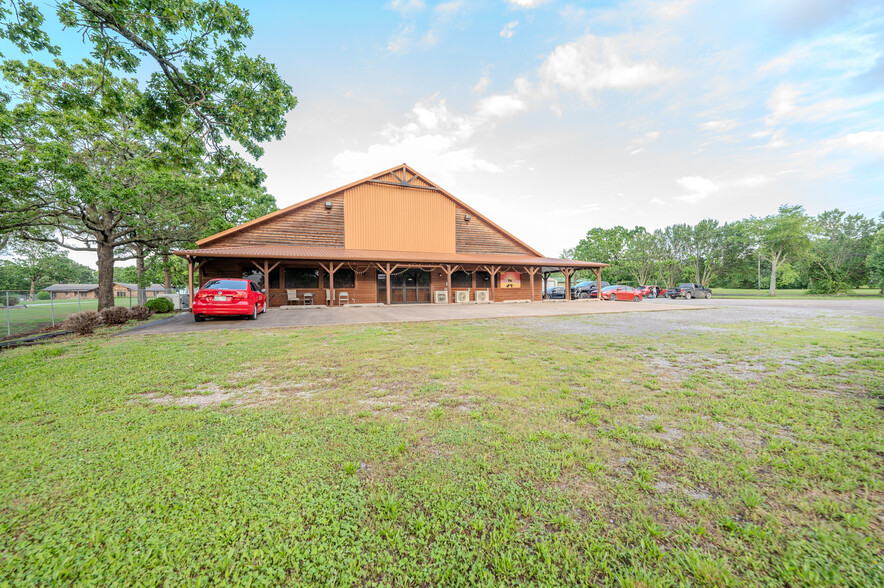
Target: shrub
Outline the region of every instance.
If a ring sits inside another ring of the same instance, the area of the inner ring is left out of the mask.
[[[174,304],[170,299],[163,297],[157,297],[146,302],[144,306],[157,313],[166,313],[174,311]]]
[[[154,312],[148,307],[139,305],[132,308],[130,312],[131,318],[136,320],[143,321],[148,319]]]
[[[78,334],[83,335],[91,333],[101,324],[101,315],[95,311],[83,311],[69,316],[62,324],[62,328],[70,330]]]
[[[16,296],[8,296],[8,300],[4,294],[0,299],[0,306],[14,306],[18,305],[20,299]]]
[[[129,309],[121,306],[112,306],[104,309],[100,311],[101,318],[106,325],[118,325],[126,323],[131,318],[131,313]]]
[[[36,294],[36,299],[39,300],[50,300],[51,298],[51,292],[41,291]]]

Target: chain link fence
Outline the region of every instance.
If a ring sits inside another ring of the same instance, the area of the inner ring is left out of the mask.
[[[35,292],[16,290],[0,290],[0,325],[5,321],[5,328],[0,331],[0,339],[20,336],[58,327],[70,315],[82,311],[98,309],[97,291],[93,290],[39,291]],[[139,289],[115,290],[114,305],[131,308],[159,296],[165,296],[171,298],[177,309],[188,307],[187,294],[182,294],[177,289],[166,290],[157,288]]]

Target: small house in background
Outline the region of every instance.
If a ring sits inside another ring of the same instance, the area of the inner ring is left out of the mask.
[[[407,165],[403,164],[200,240],[197,249],[174,252],[189,261],[189,291],[192,297],[195,289],[216,278],[249,278],[265,289],[270,306],[281,306],[293,300],[334,306],[347,303],[384,304],[525,301],[542,301],[544,280],[552,273],[564,273],[568,299],[571,274],[578,269],[592,271],[600,283],[600,270],[608,264],[546,257]]]
[[[114,297],[131,297],[136,297],[139,289],[136,284],[115,282],[114,285]],[[165,286],[158,284],[153,284],[144,288],[145,292],[148,297],[155,297],[165,292]]]
[[[51,293],[53,299],[97,299],[98,295],[98,284],[54,284],[41,290]]]
[[[52,293],[52,299],[96,299],[98,296],[98,284],[54,284],[41,290]],[[137,297],[138,292],[138,288],[137,284],[114,282],[114,296],[119,298],[126,297]],[[152,284],[144,289],[147,297],[155,297],[165,292],[164,286],[159,284]]]

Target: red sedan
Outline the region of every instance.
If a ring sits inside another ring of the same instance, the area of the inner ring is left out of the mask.
[[[637,290],[630,286],[618,285],[615,285],[602,289],[601,295],[602,299],[614,301],[616,300],[640,302],[643,298],[642,294]]]
[[[195,322],[201,322],[208,316],[245,316],[253,320],[257,319],[257,315],[266,311],[266,296],[253,281],[245,279],[216,279],[208,281],[195,295],[192,307]]]

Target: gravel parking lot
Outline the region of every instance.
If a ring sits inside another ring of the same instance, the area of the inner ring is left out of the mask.
[[[833,299],[783,300],[763,299],[670,300],[666,299],[646,300],[640,303],[586,301],[475,305],[419,305],[380,307],[270,309],[256,321],[233,318],[212,319],[202,323],[195,323],[188,312],[123,334],[137,335],[224,330],[282,328],[328,325],[455,320],[511,319],[515,325],[537,330],[567,333],[624,333],[639,336],[672,333],[696,333],[724,328],[728,324],[751,322],[770,325],[794,323],[812,318],[828,321],[832,329],[865,329],[879,327],[862,323],[864,317],[884,318],[884,300]]]

